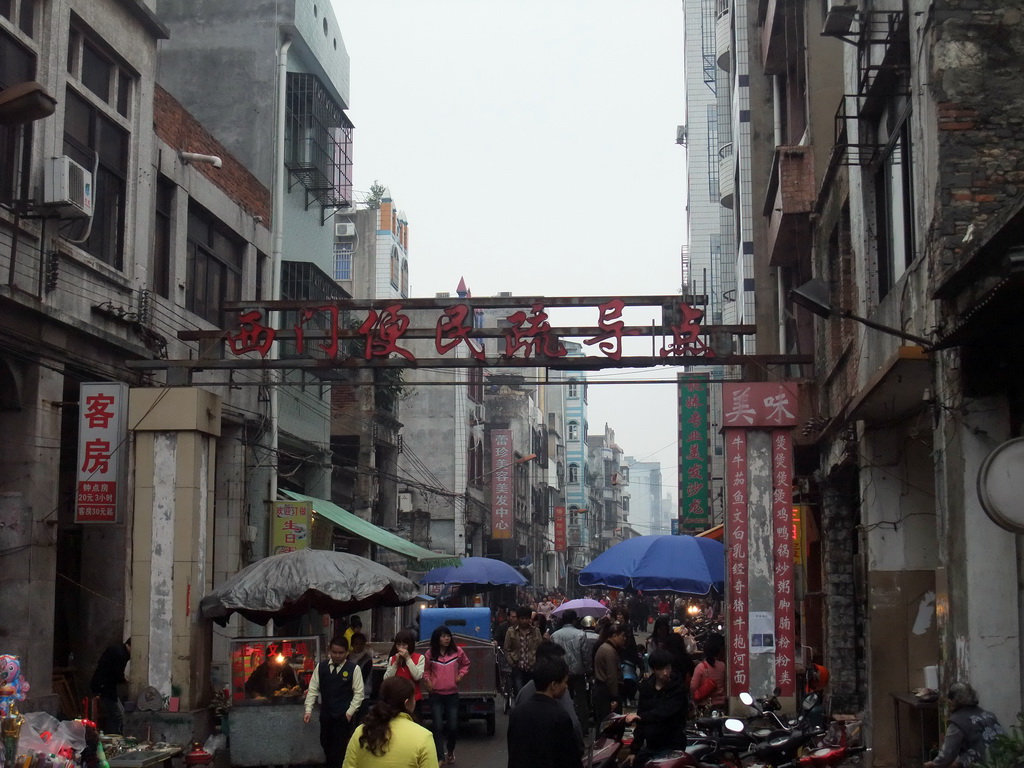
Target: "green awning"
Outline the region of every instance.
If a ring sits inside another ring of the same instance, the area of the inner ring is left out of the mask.
[[[371,523],[327,500],[280,489],[280,492],[295,500],[311,503],[314,512],[329,520],[336,525],[354,535],[368,540],[384,548],[402,555],[410,560],[410,566],[415,570],[427,570],[444,566],[461,566],[462,559],[452,555],[440,554],[421,547]]]

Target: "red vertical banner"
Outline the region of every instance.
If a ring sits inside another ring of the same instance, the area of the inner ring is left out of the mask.
[[[491,497],[492,502],[491,535],[492,539],[511,539],[514,514],[513,464],[512,443],[512,431],[507,429],[496,429],[491,431],[492,492]]]
[[[772,507],[776,645],[775,662],[776,685],[780,688],[782,696],[792,696],[795,692],[795,609],[794,544],[792,533],[792,502],[793,460],[791,430],[785,429],[771,431],[772,451]]]
[[[730,695],[734,697],[750,688],[749,673],[749,637],[748,620],[749,608],[748,585],[748,507],[747,438],[743,429],[728,429],[724,432],[726,453],[725,483],[726,489],[726,538],[727,598],[729,686]]]
[[[556,552],[563,552],[567,551],[567,530],[566,511],[565,507],[554,507],[554,548]]]

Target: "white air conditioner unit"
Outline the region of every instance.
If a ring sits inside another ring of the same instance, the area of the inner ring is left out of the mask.
[[[679,145],[686,146],[688,138],[687,125],[678,125],[676,131],[676,143]]]
[[[822,32],[822,36],[840,36],[850,33],[858,8],[857,0],[822,0],[824,15],[824,22]]]
[[[354,223],[348,222],[337,222],[335,225],[335,237],[354,237],[356,234],[356,228]]]
[[[93,181],[91,172],[87,170],[67,156],[49,158],[44,168],[44,194],[43,207],[55,210],[63,218],[87,218],[93,215]]]

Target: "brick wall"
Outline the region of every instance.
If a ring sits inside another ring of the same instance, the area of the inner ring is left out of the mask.
[[[250,214],[261,217],[268,227],[271,223],[271,192],[263,185],[179,103],[165,90],[158,85],[154,96],[154,127],[157,135],[167,144],[177,150],[219,156],[222,160],[222,167],[218,169],[209,164],[197,163],[192,166]]]
[[[1024,12],[1018,0],[937,0],[933,6],[932,72],[925,73],[935,107],[939,170],[935,215],[930,236],[938,256],[933,275],[938,283],[962,266],[973,256],[973,249],[1004,221],[1006,214],[1024,204],[1024,81],[1019,64],[1024,55]],[[970,228],[974,237],[963,241]]]

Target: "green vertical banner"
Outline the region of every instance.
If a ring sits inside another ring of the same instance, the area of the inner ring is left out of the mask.
[[[709,527],[711,506],[710,490],[709,431],[709,374],[687,373],[678,375],[679,415],[679,534],[691,534],[701,532]]]

